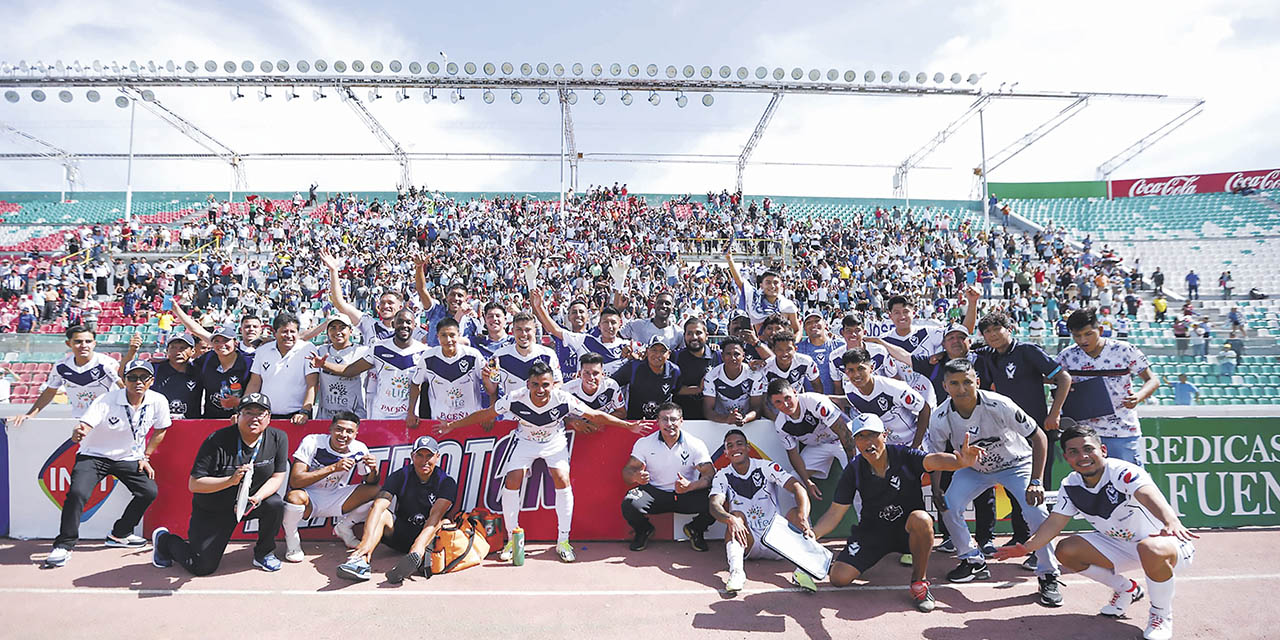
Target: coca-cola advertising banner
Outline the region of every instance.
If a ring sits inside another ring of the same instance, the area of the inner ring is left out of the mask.
[[[1208,174],[1192,174],[1179,176],[1109,181],[1108,186],[1110,198],[1179,195],[1232,192],[1248,188],[1263,190],[1280,188],[1280,169]]]

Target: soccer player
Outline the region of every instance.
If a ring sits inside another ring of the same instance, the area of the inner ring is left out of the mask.
[[[507,330],[508,316],[506,308],[499,301],[491,301],[482,306],[482,315],[484,327],[483,333],[475,332],[475,325],[470,325],[464,329],[470,329],[473,333],[462,332],[472,346],[481,352],[488,359],[492,358],[497,351],[513,343],[515,339]]]
[[[492,407],[480,410],[464,418],[443,424],[439,428],[440,433],[446,434],[455,429],[491,421],[503,415],[517,421],[513,449],[506,464],[504,484],[501,492],[502,514],[509,534],[519,527],[518,517],[522,501],[520,490],[527,471],[535,460],[542,459],[548,467],[555,487],[556,509],[558,525],[557,554],[563,562],[573,562],[576,557],[569,541],[573,508],[573,493],[570,484],[568,443],[565,434],[566,420],[570,415],[577,416],[597,426],[616,426],[638,433],[643,430],[640,424],[619,419],[610,414],[590,409],[578,399],[556,386],[557,371],[544,361],[536,361],[529,364],[525,388],[498,399]],[[509,535],[508,542],[498,557],[504,561],[510,560],[514,551],[514,539]]]
[[[279,412],[273,418],[288,419],[295,425],[305,424],[312,417],[319,375],[310,365],[310,359],[317,349],[309,342],[298,340],[299,320],[291,313],[281,313],[274,319],[272,324],[275,340],[263,346],[261,350],[255,352],[254,362],[245,389],[246,393],[262,393],[272,398],[275,410]]]
[[[815,386],[817,394],[822,394],[823,390],[818,368],[811,358],[797,352],[795,342],[795,335],[786,329],[773,334],[770,340],[770,347],[774,355],[766,360],[764,365],[758,372],[756,387],[752,392],[752,396],[764,396],[767,388],[773,380],[782,379],[787,380],[792,386],[803,389],[806,382]],[[776,411],[771,402],[762,402],[763,417],[770,419],[776,418]]]
[[[613,307],[606,307],[600,311],[598,325],[599,337],[590,333],[569,331],[559,326],[546,310],[542,292],[536,289],[530,292],[530,299],[534,315],[549,335],[565,344],[576,360],[587,353],[594,353],[603,357],[605,374],[611,374],[627,362],[623,348],[629,346],[629,342],[618,335],[622,322],[621,313]]]
[[[1095,430],[1085,424],[1063,428],[1059,442],[1072,472],[1062,482],[1053,514],[1038,528],[1028,544],[1000,549],[995,557],[1002,560],[1041,549],[1060,534],[1073,517],[1080,516],[1096,530],[1070,536],[1056,543],[1056,556],[1068,568],[1113,589],[1113,595],[1099,613],[1104,616],[1122,617],[1130,606],[1145,595],[1140,585],[1122,573],[1139,569],[1145,574],[1150,608],[1144,639],[1161,640],[1172,638],[1174,582],[1175,575],[1190,568],[1196,551],[1191,540],[1198,537],[1183,526],[1176,512],[1160,492],[1149,473],[1134,464],[1107,457],[1107,449]]]
[[[934,610],[935,602],[926,579],[929,555],[933,540],[933,520],[924,507],[921,484],[922,473],[963,468],[973,465],[982,452],[981,448],[971,445],[967,438],[958,453],[927,453],[915,448],[888,444],[884,423],[873,414],[862,414],[854,417],[850,426],[858,455],[842,474],[831,505],[812,529],[818,538],[828,534],[838,526],[857,496],[862,500],[857,525],[853,526],[845,546],[831,565],[830,580],[834,586],[846,586],[870,569],[889,553],[911,554],[913,558],[910,591],[918,611],[926,612]]]
[[[135,360],[125,365],[125,388],[112,390],[94,400],[81,417],[70,438],[79,445],[61,518],[60,532],[54,541],[52,551],[43,563],[45,567],[61,567],[66,563],[78,539],[84,505],[94,488],[108,476],[115,476],[134,496],[114,525],[106,541],[107,546],[133,548],[145,546],[146,539],[132,533],[145,511],[158,495],[149,456],[159,447],[171,423],[168,401],[160,394],[150,390],[154,379],[153,367],[147,361]],[[149,443],[147,437],[154,429],[157,433]]]
[[[704,552],[709,550],[704,537],[705,531],[714,521],[709,512],[709,492],[715,470],[706,445],[692,434],[682,431],[684,420],[679,404],[667,403],[658,408],[657,432],[636,440],[628,461],[622,471],[623,480],[634,487],[626,494],[621,507],[623,516],[633,528],[634,536],[629,548],[633,551],[643,550],[655,529],[648,516],[664,513],[695,514],[695,518],[682,528],[695,551]]]
[[[367,417],[365,397],[365,374],[351,377],[340,376],[321,370],[319,374],[317,419],[330,420],[339,412],[345,411],[353,413],[362,419]],[[325,332],[329,342],[316,348],[316,353],[335,365],[346,365],[363,358],[368,349],[353,342],[352,323],[345,315],[334,314],[325,322]]]
[[[832,381],[833,395],[844,395],[847,382],[842,357],[848,349],[861,348],[867,350],[872,359],[874,373],[886,377],[896,377],[899,367],[879,340],[866,336],[863,317],[860,313],[851,313],[844,316],[840,333],[843,342],[831,351],[828,360],[828,376]]]
[[[397,584],[422,567],[427,556],[429,546],[439,530],[442,521],[456,501],[458,490],[457,480],[449,477],[441,467],[440,445],[435,438],[425,435],[415,439],[410,463],[389,473],[372,504],[362,538],[347,560],[335,570],[338,576],[348,580],[365,581],[371,577],[370,557],[380,542],[403,555],[386,575],[389,582]],[[395,499],[394,512],[390,506]]]
[[[941,350],[943,331],[942,327],[918,325],[914,324],[915,305],[906,297],[899,294],[889,298],[887,305],[891,322],[882,328],[882,332],[876,336],[888,343],[896,345],[915,355],[931,355]]]
[[[565,392],[570,393],[591,409],[611,414],[619,418],[625,418],[626,408],[622,390],[613,379],[605,375],[605,358],[597,353],[589,352],[579,357],[578,376],[564,384],[562,388]],[[590,428],[589,422],[586,427]]]
[[[723,363],[714,367],[705,375],[702,392],[704,415],[711,421],[740,426],[758,418],[760,413],[761,396],[753,396],[757,375],[745,363],[746,346],[739,338],[731,337],[724,340],[720,346]]]
[[[78,419],[85,414],[92,402],[101,395],[121,386],[119,366],[115,361],[104,354],[96,353],[96,333],[83,325],[74,325],[65,331],[68,354],[54,364],[47,379],[42,385],[40,394],[27,412],[10,418],[7,423],[10,428],[18,428],[26,419],[36,417],[54,398],[60,389],[65,391],[73,419]]]
[[[430,346],[439,346],[439,323],[446,318],[451,318],[458,322],[460,335],[467,335],[469,329],[474,329],[474,319],[468,315],[471,311],[467,304],[469,292],[465,284],[456,281],[445,288],[444,304],[433,298],[427,288],[425,275],[426,257],[420,254],[414,257],[415,275],[415,288],[427,318],[426,338],[425,342]]]
[[[366,371],[374,370],[376,377],[374,390],[368,409],[370,419],[405,419],[409,414],[409,395],[420,354],[427,349],[426,345],[413,338],[416,325],[413,313],[405,308],[394,316],[395,335],[390,338],[376,341],[365,353],[362,358],[345,365],[337,365],[328,361],[327,357],[316,354],[311,359],[312,364],[317,370],[345,377],[355,377]]]
[[[343,294],[340,272],[342,264],[336,257],[325,251],[320,251],[319,258],[328,270],[330,279],[330,299],[335,309],[355,322],[364,345],[371,346],[375,341],[391,339],[400,332],[395,328],[397,315],[405,309],[403,296],[394,291],[386,291],[379,296],[376,305],[376,318],[366,314],[347,302]],[[418,325],[413,313],[409,311],[412,324],[410,337],[417,341],[425,341],[428,335],[427,331]]]
[[[1043,431],[1010,399],[994,392],[979,390],[976,372],[969,360],[957,359],[946,363],[946,387],[950,397],[933,412],[930,433],[931,451],[944,451],[949,444],[958,451],[969,440],[986,451],[972,467],[955,471],[951,483],[942,499],[946,507],[942,517],[956,546],[960,564],[947,575],[949,581],[959,583],[991,577],[980,549],[974,544],[964,519],[964,507],[986,489],[999,484],[1019,503],[1029,526],[1038,527],[1048,516],[1041,479],[1048,444]],[[1058,583],[1059,566],[1049,545],[1038,552],[1036,571],[1039,577],[1039,604],[1050,607],[1062,606],[1062,597]]]
[[[805,338],[795,346],[798,352],[811,358],[817,366],[824,391],[835,388],[830,365],[832,353],[839,349],[843,349],[844,345],[841,341],[833,340],[829,333],[826,320],[820,312],[812,311],[805,315],[802,322],[804,329]],[[806,385],[805,390],[811,391],[817,390],[811,385]]]
[[[490,398],[500,398],[525,388],[531,366],[538,361],[551,367],[556,383],[562,382],[558,359],[551,349],[535,342],[536,334],[536,319],[529,313],[522,312],[515,315],[512,321],[512,334],[515,341],[495,351],[492,356],[489,375],[484,375],[484,386]],[[495,361],[497,366],[493,367]]]
[[[338,518],[333,531],[351,549],[360,543],[353,530],[355,524],[364,520],[370,511],[369,503],[378,491],[379,468],[378,461],[364,444],[356,439],[360,420],[354,413],[343,411],[333,415],[328,434],[310,434],[304,437],[294,453],[289,482],[290,489],[285,496],[283,527],[286,544],[285,561],[300,562],[304,559],[298,529],[302,518]],[[351,484],[352,473],[358,464],[363,478],[360,484]]]
[[[717,472],[713,479],[710,494],[710,512],[713,517],[726,525],[725,544],[729,573],[725,583],[727,592],[735,593],[744,589],[746,577],[743,565],[744,559],[780,559],[779,555],[766,547],[761,540],[779,513],[779,493],[786,490],[794,496],[797,505],[788,511],[786,519],[807,537],[814,538],[814,533],[810,525],[808,492],[800,482],[776,463],[748,456],[750,445],[744,433],[735,427],[724,435],[724,450],[731,463]],[[816,584],[808,574],[797,568],[792,576],[797,585],[816,592]]]
[[[850,459],[857,454],[845,416],[828,397],[818,393],[798,393],[794,385],[781,377],[769,383],[766,392],[768,402],[775,407],[777,413],[774,424],[791,463],[806,490],[815,498],[821,498],[821,493],[813,480],[827,478],[833,461],[839,461],[842,469],[847,467]]]
[[[653,336],[646,347],[643,359],[632,361],[612,374],[612,379],[621,387],[625,387],[627,394],[627,420],[656,419],[657,407],[666,402],[673,401],[681,371],[679,367],[669,361],[669,347],[661,336]]]
[[[757,287],[743,279],[732,256],[732,242],[727,242],[725,256],[731,278],[739,293],[738,307],[745,311],[750,319],[752,327],[759,331],[764,320],[770,315],[779,314],[785,317],[791,331],[796,334],[802,330],[798,317],[798,309],[794,302],[782,295],[783,282],[780,274],[773,270],[765,270],[757,280]]]
[[[869,413],[880,417],[886,426],[888,443],[920,448],[929,427],[932,407],[928,405],[920,394],[904,382],[874,374],[872,357],[866,349],[852,348],[842,354],[841,359],[849,384],[847,392],[843,397],[832,397],[833,401],[838,405],[849,410],[851,416],[863,413]]]
[[[419,404],[418,399],[424,384],[428,390],[430,413],[427,418],[445,421],[459,419],[482,408],[481,391],[483,387],[482,379],[485,362],[483,355],[475,348],[463,345],[459,324],[454,318],[444,318],[436,324],[438,346],[429,348],[423,351],[410,388],[409,404],[410,410],[406,423],[409,428],[415,428],[419,422],[417,411]]]

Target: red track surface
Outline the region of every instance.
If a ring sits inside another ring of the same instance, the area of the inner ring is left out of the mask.
[[[488,564],[453,575],[412,579],[397,587],[384,582],[383,574],[395,561],[389,551],[374,556],[375,580],[357,585],[331,576],[346,554],[335,544],[303,543],[308,559],[272,575],[253,569],[246,544],[232,544],[217,575],[194,579],[178,568],[160,570],[150,566],[150,550],[132,551],[85,543],[74,552],[67,567],[45,571],[36,566],[49,549],[47,542],[5,540],[0,543],[0,615],[7,621],[0,638],[307,637],[377,638],[400,634],[530,638],[737,638],[746,637],[994,639],[1139,638],[1146,619],[1147,601],[1134,605],[1129,620],[1111,620],[1094,615],[1108,595],[1104,587],[1075,575],[1065,577],[1065,606],[1050,610],[1034,604],[1035,578],[1012,563],[992,564],[993,579],[954,587],[942,577],[955,561],[934,552],[929,570],[940,607],[930,615],[915,612],[905,586],[910,573],[890,558],[869,572],[869,581],[839,591],[826,586],[817,594],[794,592],[785,563],[747,561],[748,589],[733,598],[723,592],[724,556],[718,543],[710,553],[697,554],[682,543],[654,542],[645,552],[630,553],[622,543],[577,543],[579,563],[563,566],[545,545],[534,545],[525,567]],[[1202,532],[1193,569],[1180,577],[1176,599],[1176,638],[1280,638],[1280,612],[1265,603],[1280,585],[1280,554],[1273,552],[1280,537],[1275,529]]]

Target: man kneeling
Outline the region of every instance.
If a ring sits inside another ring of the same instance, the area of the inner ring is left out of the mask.
[[[373,551],[381,542],[404,555],[387,574],[388,582],[399,583],[422,566],[428,546],[437,533],[446,513],[453,507],[458,491],[456,480],[448,477],[440,467],[439,441],[430,436],[420,436],[415,442],[410,466],[405,466],[390,473],[374,500],[361,541],[346,562],[337,568],[337,576],[358,581],[368,580],[371,574],[370,559]],[[396,499],[394,514],[390,510],[392,498]]]
[[[921,477],[926,471],[952,471],[972,465],[983,452],[981,448],[970,445],[967,438],[958,453],[930,453],[900,445],[887,445],[884,425],[878,416],[863,413],[853,418],[849,423],[858,455],[845,469],[841,476],[831,505],[813,529],[817,537],[828,534],[837,527],[853,502],[855,494],[860,494],[862,505],[857,524],[852,529],[845,548],[839,553],[830,571],[830,582],[836,586],[848,585],[871,568],[888,553],[909,553],[913,556],[911,593],[918,609],[927,613],[936,606],[925,575],[933,540],[933,520],[923,504]]]
[[[285,497],[283,524],[286,543],[285,561],[300,562],[304,559],[298,528],[302,518],[338,518],[333,530],[349,548],[357,547],[360,541],[354,534],[354,525],[364,520],[372,507],[370,503],[378,491],[378,461],[364,444],[356,439],[360,419],[355,413],[343,410],[335,413],[331,421],[329,434],[312,434],[305,436],[294,454],[290,478],[290,490]],[[351,484],[352,469],[361,464],[362,484]]]

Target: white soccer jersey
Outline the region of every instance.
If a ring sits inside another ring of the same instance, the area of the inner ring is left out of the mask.
[[[1118,540],[1135,543],[1160,531],[1163,525],[1149,510],[1136,499],[1135,494],[1142,487],[1155,484],[1151,475],[1140,467],[1119,459],[1105,459],[1106,468],[1097,485],[1091,488],[1086,486],[1084,480],[1078,472],[1073,472],[1063,479],[1053,512],[1072,517],[1078,516],[1085,520],[1100,533]]]
[[[753,326],[762,323],[769,315],[778,314],[798,313],[798,309],[793,301],[780,294],[773,303],[768,301],[763,292],[757,289],[744,278],[743,285],[740,289],[738,304],[740,309],[746,311]]]
[[[943,350],[942,341],[946,331],[943,327],[930,325],[913,325],[906,336],[899,335],[892,323],[888,323],[883,332],[878,336],[884,341],[900,347],[914,356],[930,356]]]
[[[467,346],[459,347],[453,358],[446,358],[441,347],[431,347],[422,352],[417,370],[413,379],[415,386],[427,382],[431,413],[430,418],[443,421],[455,421],[482,409],[482,370],[484,366],[484,357],[477,349]]]
[[[790,366],[784,370],[777,361],[777,356],[772,356],[766,360],[766,365],[759,370],[753,395],[764,395],[768,386],[774,379],[785,378],[798,390],[803,390],[803,383],[806,379],[811,382],[818,380],[820,376],[817,366],[811,357],[796,352],[793,357]]]
[[[933,383],[925,376],[912,370],[905,370],[900,370],[900,379],[905,382],[914,390],[921,395],[928,406],[933,407],[938,406],[937,398]]]
[[[793,477],[776,463],[766,460],[751,458],[747,474],[738,474],[732,465],[720,469],[713,478],[710,495],[725,495],[726,511],[743,513],[747,525],[756,535],[757,541],[778,514],[778,497],[785,489],[785,483]]]
[[[563,342],[571,352],[575,360],[588,353],[595,353],[603,356],[605,376],[610,375],[626,363],[627,359],[623,357],[622,350],[624,346],[628,345],[629,341],[617,336],[613,342],[606,343],[599,337],[586,333],[578,333],[565,330],[563,334]]]
[[[791,450],[802,444],[809,446],[839,442],[839,437],[832,428],[841,418],[841,412],[825,395],[814,393],[801,393],[798,397],[800,412],[796,418],[780,412],[775,419],[774,426],[786,449]]]
[[[516,432],[517,439],[543,444],[558,440],[565,444],[565,419],[571,415],[582,416],[589,409],[579,399],[561,389],[553,389],[547,403],[540,407],[533,404],[527,386],[499,399],[495,404],[495,409],[499,415],[518,421]]]
[[[407,416],[409,409],[409,392],[420,355],[428,348],[425,344],[412,339],[407,347],[402,349],[395,344],[394,339],[389,339],[374,342],[362,358],[373,365],[376,377],[368,408],[369,419],[401,419]]]
[[[915,439],[917,418],[924,405],[922,396],[904,382],[873,374],[873,388],[869,394],[862,394],[851,381],[845,385],[845,397],[851,404],[850,417],[865,413],[873,414],[880,417],[886,428],[886,440],[888,444],[911,445]]]
[[[381,340],[389,340],[395,336],[394,328],[386,325],[372,314],[362,313],[359,318],[356,326],[363,345],[370,346],[374,343]],[[411,336],[413,340],[425,343],[429,334],[427,330],[419,326],[415,326]]]
[[[612,413],[625,405],[625,396],[616,381],[607,376],[603,377],[594,394],[586,394],[582,386],[581,378],[575,378],[565,383],[561,389],[577,398],[590,408],[605,413]]]
[[[710,369],[703,379],[703,397],[715,397],[715,412],[726,414],[736,410],[745,415],[749,410],[750,397],[756,386],[757,376],[749,367],[744,365],[736,378],[732,378],[726,373],[724,364],[720,364]]]
[[[345,458],[359,460],[370,453],[368,447],[356,439],[349,443],[347,453],[338,453],[330,448],[330,436],[327,432],[305,435],[291,458],[295,461],[306,464],[308,471],[315,471]],[[315,483],[307,487],[307,490],[332,490],[350,485],[354,470],[331,473]],[[358,463],[355,468],[363,475],[368,472]]]
[[[865,341],[862,346],[867,350],[872,359],[873,373],[886,377],[897,377],[900,369],[900,363],[889,356],[887,350],[881,345]],[[832,381],[839,380],[845,388],[850,384],[845,375],[842,359],[844,353],[849,348],[845,345],[831,352],[829,356],[829,371]]]
[[[1032,448],[1027,438],[1039,428],[1010,398],[992,391],[978,391],[978,402],[969,418],[962,417],[954,409],[950,398],[933,411],[929,425],[928,438],[930,451],[945,452],[949,443],[953,450],[959,450],[967,434],[971,445],[982,447],[984,451],[972,468],[982,473],[992,473],[1031,464]]]
[[[47,380],[41,385],[41,393],[47,388],[63,389],[72,410],[72,418],[80,418],[96,398],[115,388],[120,378],[118,372],[119,364],[113,359],[102,353],[94,352],[85,366],[76,366],[73,355],[68,355],[57,361],[50,371]]]
[[[362,419],[367,418],[364,388],[368,372],[352,377],[344,377],[321,371],[317,390],[318,402],[316,419],[329,420],[336,412],[344,410],[353,412]],[[357,345],[352,345],[342,350],[335,350],[332,344],[326,344],[317,348],[317,353],[336,365],[346,365],[363,358],[368,349]]]
[[[542,361],[551,368],[553,379],[557,382],[562,382],[562,376],[559,361],[553,350],[537,344],[530,345],[530,352],[526,355],[520,355],[515,344],[511,342],[494,353],[493,357],[497,362],[500,375],[498,390],[500,396],[505,396],[527,387],[526,383],[529,377],[528,371],[534,362]]]

